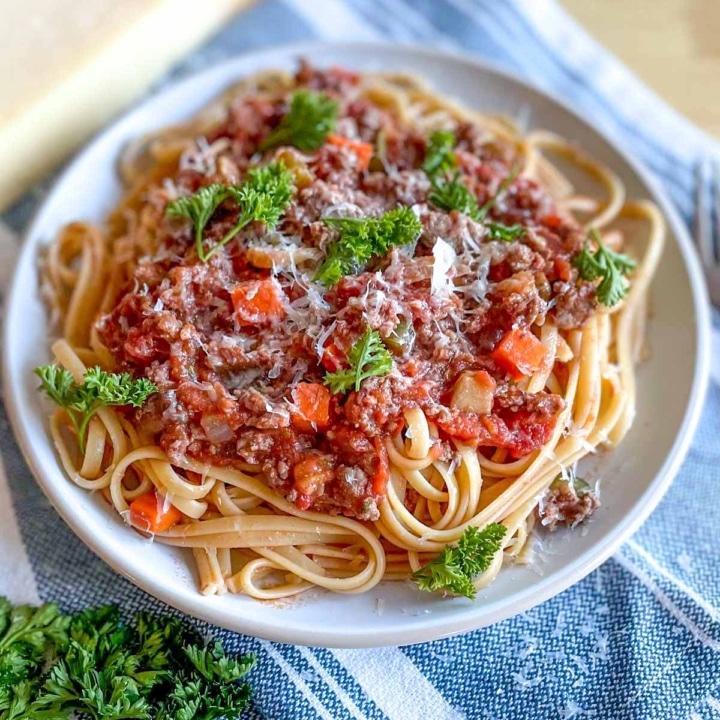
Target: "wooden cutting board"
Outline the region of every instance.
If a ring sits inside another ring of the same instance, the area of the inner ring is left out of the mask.
[[[695,123],[715,136],[720,138],[720,0],[561,0],[562,4],[604,45],[624,62],[658,93]]]
[[[173,63],[217,29],[234,13],[248,5],[251,0],[16,0],[1,3],[0,24],[0,211],[21,195],[95,131],[136,98]]]

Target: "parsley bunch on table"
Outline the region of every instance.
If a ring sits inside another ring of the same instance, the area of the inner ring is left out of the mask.
[[[215,720],[237,718],[251,696],[249,686],[241,680],[254,664],[254,657],[232,658],[227,656],[219,642],[209,645],[202,642],[197,632],[181,620],[139,613],[132,624],[124,624],[117,607],[107,606],[68,616],[63,616],[55,605],[13,607],[6,599],[0,597],[0,720],[64,720],[72,718],[99,720]]]

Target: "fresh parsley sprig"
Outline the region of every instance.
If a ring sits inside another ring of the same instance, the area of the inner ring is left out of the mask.
[[[275,162],[264,166],[251,169],[248,173],[245,182],[238,186],[227,186],[216,184],[203,188],[192,195],[179,198],[168,203],[166,213],[167,217],[182,217],[190,220],[194,227],[197,253],[201,261],[207,262],[212,255],[225,245],[243,229],[252,222],[263,222],[269,230],[274,229],[290,202],[293,192],[293,176],[283,163]],[[231,198],[240,209],[240,213],[233,228],[208,249],[204,245],[203,236],[205,228],[215,212],[224,201]]]
[[[456,137],[451,131],[441,130],[437,130],[430,134],[422,168],[430,178],[446,175],[457,166],[457,159],[454,152],[454,148],[456,144]]]
[[[626,297],[628,292],[628,284],[625,277],[632,273],[638,264],[626,254],[614,252],[604,244],[598,231],[593,228],[586,239],[582,251],[574,258],[573,265],[578,269],[581,279],[592,282],[601,279],[595,291],[599,302],[608,307],[612,307]],[[591,238],[597,246],[597,250],[592,254],[589,243]]]
[[[255,663],[252,656],[233,658],[227,656],[219,642],[207,646],[192,628],[178,619],[139,613],[132,624],[124,624],[116,607],[103,607],[64,617],[54,605],[45,605],[37,609],[26,606],[13,608],[4,598],[0,598],[0,720],[69,720],[75,716],[97,720],[216,720],[238,716],[249,700],[250,688],[242,679]]]
[[[268,135],[259,146],[261,152],[280,145],[292,145],[303,151],[314,151],[321,147],[325,142],[329,134],[335,129],[339,108],[338,103],[323,93],[302,89],[295,92],[292,97],[288,113],[284,116],[277,128]]]
[[[475,527],[468,527],[455,545],[448,545],[438,557],[412,574],[411,579],[424,591],[442,591],[475,599],[476,593],[473,580],[487,570],[500,547],[507,530],[503,524],[493,523],[480,530]]]
[[[195,231],[195,239],[198,255],[202,260],[206,260],[203,244],[203,234],[206,226],[215,212],[229,196],[228,187],[221,184],[213,184],[199,190],[192,195],[180,197],[168,203],[165,216],[173,218],[185,218],[190,220]]]
[[[379,217],[355,218],[325,218],[324,223],[339,230],[339,239],[330,245],[325,259],[315,275],[315,280],[327,287],[333,286],[344,276],[358,272],[371,258],[384,256],[391,248],[410,244],[416,240],[422,229],[422,225],[410,207],[400,207]]]
[[[65,409],[77,433],[79,448],[84,452],[87,427],[90,420],[100,408],[108,406],[126,406],[141,407],[149,396],[158,391],[157,387],[146,378],[134,378],[128,373],[117,374],[107,372],[98,367],[88,368],[81,384],[76,383],[71,372],[56,365],[46,365],[36,368],[34,372],[41,380],[40,390],[44,391],[56,404]]]
[[[460,179],[460,174],[456,173],[452,178],[437,178],[432,181],[432,189],[429,196],[430,202],[440,209],[449,212],[455,210],[475,220],[479,215],[479,206],[476,197]]]
[[[344,393],[352,389],[358,391],[363,380],[375,376],[384,376],[392,370],[393,364],[392,356],[378,332],[367,328],[361,337],[353,346],[348,356],[348,367],[332,373],[326,373],[324,380],[334,394]]]
[[[448,212],[456,210],[470,217],[476,222],[483,222],[490,211],[516,178],[520,170],[520,165],[515,164],[500,185],[496,193],[481,206],[478,205],[477,198],[461,180],[458,172],[452,177],[445,176],[441,177],[432,177],[432,189],[428,199],[437,207]],[[494,223],[496,228],[507,227],[499,223]]]
[[[4,598],[0,597],[0,719],[7,720],[30,718],[29,707],[40,683],[45,663],[54,661],[57,653],[63,651],[67,643],[67,628],[70,620],[61,616],[57,607],[51,604],[36,608],[25,605],[14,607]]]
[[[525,227],[519,224],[510,225],[510,226],[500,223],[485,223],[485,227],[487,236],[490,240],[496,240],[506,242],[512,242],[521,238],[526,232]]]

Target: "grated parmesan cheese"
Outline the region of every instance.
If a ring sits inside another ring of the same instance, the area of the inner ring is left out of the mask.
[[[448,273],[455,263],[456,254],[452,247],[446,242],[438,237],[433,248],[433,258],[434,258],[431,282],[431,294],[435,295],[443,293],[448,293],[454,291],[454,286]]]

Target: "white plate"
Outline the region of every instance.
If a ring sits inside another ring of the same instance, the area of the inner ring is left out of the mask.
[[[470,59],[432,51],[386,45],[313,45],[268,50],[233,59],[173,86],[142,104],[97,138],[63,174],[30,227],[9,298],[4,347],[6,400],[17,437],[37,480],[62,517],[94,552],[144,590],[186,613],[230,629],[278,641],[324,646],[357,647],[404,644],[424,641],[494,623],[532,607],[577,582],[608,557],[639,527],[662,497],[683,458],[699,416],[708,374],[709,318],[702,275],[686,231],[668,200],[639,166],[567,107],[508,75]],[[602,507],[584,530],[578,530],[536,569],[508,568],[474,603],[463,599],[444,599],[417,591],[407,583],[386,583],[363,595],[344,596],[320,592],[280,607],[238,596],[202,597],[197,592],[190,560],[179,550],[148,542],[124,525],[101,499],[75,486],[63,475],[47,432],[46,408],[41,405],[32,368],[49,360],[46,312],[37,293],[36,257],[40,246],[50,241],[62,225],[77,218],[100,222],[120,197],[121,188],[115,173],[115,160],[126,141],[148,131],[188,118],[233,81],[263,68],[293,68],[301,55],[318,65],[340,64],[356,69],[409,71],[425,77],[435,88],[471,107],[512,115],[531,107],[532,126],[553,130],[576,142],[616,171],[625,182],[630,196],[653,198],[669,220],[670,236],[654,285],[652,321],[648,329],[652,356],[639,370],[638,416],[630,433],[619,449],[602,457]]]

